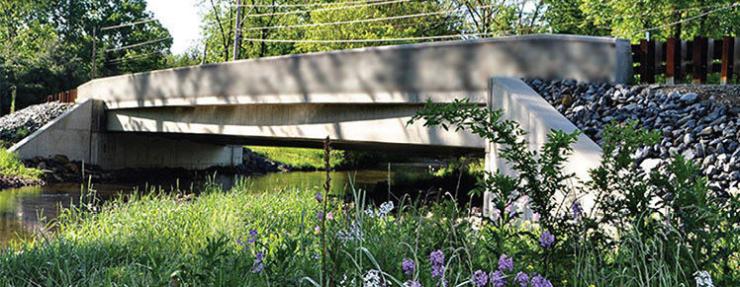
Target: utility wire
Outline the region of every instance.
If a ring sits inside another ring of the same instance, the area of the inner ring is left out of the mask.
[[[167,51],[153,51],[155,52],[151,52],[142,54],[133,55],[129,57],[123,57],[107,61],[107,63],[111,63],[112,64],[124,62],[131,60],[135,60],[149,57],[154,55],[161,54],[165,53]]]
[[[319,23],[301,24],[291,25],[273,26],[269,26],[255,27],[246,29],[247,31],[269,29],[267,30],[278,29],[303,28],[310,27],[329,26],[349,24],[364,23],[385,21],[421,17],[430,16],[453,13],[458,11],[460,9],[450,9],[448,10],[443,10],[439,11],[404,15],[365,19],[343,21],[335,22]],[[480,6],[475,8],[489,8],[496,5],[487,5],[485,6]]]
[[[150,22],[157,21],[157,19],[151,18],[149,19],[145,19],[143,20],[126,23],[110,26],[100,28],[100,31],[103,31],[117,29],[125,27],[127,27]]]
[[[135,44],[119,47],[117,48],[107,49],[106,52],[110,52],[123,50],[142,46],[156,43],[172,39],[172,37],[164,37],[166,38],[162,38],[143,42]]]
[[[397,3],[409,2],[412,0],[388,0],[390,1],[374,2],[365,4],[361,4],[348,6],[343,6],[323,8],[315,9],[311,10],[295,11],[280,12],[272,13],[250,14],[244,16],[249,18],[256,17],[275,16],[288,15],[316,12],[326,11],[341,10],[357,8],[385,5]]]
[[[480,37],[495,34],[491,32],[485,33],[459,34],[451,35],[429,36],[410,37],[392,38],[370,39],[343,39],[319,40],[305,39],[301,40],[283,39],[270,39],[248,38],[244,38],[243,41],[274,43],[367,43],[390,42],[419,41],[449,39],[465,37]]]
[[[694,20],[705,16],[714,13],[724,10],[740,6],[740,1],[732,4],[715,9],[687,18],[682,20],[669,23],[662,25],[655,26],[650,28],[644,29],[635,33],[642,33],[656,30],[667,27],[673,26]]]
[[[293,4],[250,4],[232,5],[236,7],[259,8],[290,8],[311,7],[315,7],[328,6],[340,4],[344,5],[363,4],[386,1],[387,0],[365,0],[361,1],[336,2],[332,3],[315,3]]]

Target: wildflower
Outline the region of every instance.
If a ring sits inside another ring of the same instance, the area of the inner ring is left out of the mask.
[[[350,226],[348,230],[342,230],[338,232],[337,233],[337,238],[345,243],[350,241],[361,240],[363,235],[360,226],[355,222],[353,222]]]
[[[492,272],[489,277],[490,277],[491,284],[495,287],[501,287],[506,286],[506,277],[503,273],[502,271],[498,270],[499,271]]]
[[[532,218],[531,219],[536,222],[540,220],[540,214],[536,212],[532,214]]]
[[[420,282],[411,280],[410,281],[406,281],[403,285],[403,287],[423,287]]]
[[[375,213],[373,209],[371,208],[369,208],[364,211],[367,216],[371,218],[375,217]]]
[[[580,203],[576,201],[572,204],[571,209],[573,217],[573,218],[577,220],[580,219],[583,213],[583,209]]]
[[[699,287],[714,287],[713,282],[710,274],[706,271],[698,271],[693,274],[696,282],[696,286]]]
[[[485,287],[488,282],[488,276],[485,271],[480,270],[478,270],[474,272],[471,280],[475,286],[480,287]]]
[[[384,286],[384,285],[380,276],[380,271],[376,270],[369,270],[365,275],[363,278],[363,287],[379,287]]]
[[[529,277],[527,273],[522,272],[518,272],[514,280],[520,287],[527,287],[529,282]]]
[[[326,219],[327,218],[329,220],[333,220],[334,218],[333,212],[328,212],[327,215]]]
[[[321,227],[317,225],[314,228],[314,233],[316,234],[320,234],[321,232]]]
[[[514,266],[512,258],[507,256],[504,254],[502,254],[499,259],[498,264],[498,270],[503,271],[513,271]]]
[[[377,213],[377,216],[382,217],[384,217],[388,215],[394,208],[394,204],[392,201],[388,201],[381,204]]]
[[[250,244],[255,243],[257,239],[258,235],[258,234],[257,230],[253,229],[252,228],[249,232],[249,236],[247,242]]]
[[[413,274],[415,270],[415,263],[412,259],[406,258],[405,257],[402,261],[402,269],[403,273],[410,276],[413,275]]]
[[[323,196],[321,192],[319,191],[320,192],[316,192],[315,197],[316,201],[320,203],[323,201]]]
[[[531,283],[532,287],[553,287],[552,283],[544,277],[540,275],[536,275],[531,279]]]
[[[444,273],[444,253],[440,250],[435,250],[437,251],[433,251],[430,255],[430,261],[432,269],[432,277],[442,277]]]
[[[263,261],[264,257],[264,254],[261,252],[257,252],[253,265],[252,270],[253,273],[259,273],[263,271],[264,267]]]
[[[548,231],[550,230],[545,230],[541,235],[539,240],[540,244],[543,248],[549,248],[554,245],[555,240],[555,236]]]
[[[324,215],[322,211],[318,211],[316,217],[317,215],[317,220],[321,221],[324,217]]]
[[[499,210],[494,208],[494,209],[491,210],[489,217],[492,221],[498,221],[500,218],[500,212]]]

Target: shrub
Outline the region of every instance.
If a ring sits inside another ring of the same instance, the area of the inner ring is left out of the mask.
[[[28,179],[38,179],[43,174],[40,170],[32,168],[26,168],[16,155],[3,148],[0,148],[0,174],[7,176],[15,176]]]

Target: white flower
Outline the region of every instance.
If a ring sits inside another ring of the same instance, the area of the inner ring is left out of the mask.
[[[380,271],[376,270],[373,269],[368,271],[363,278],[363,287],[384,287],[383,281],[382,280],[380,276]]]
[[[698,271],[693,274],[696,282],[696,286],[699,287],[714,287],[712,279],[710,274],[706,271]]]
[[[337,233],[337,238],[345,243],[349,241],[361,240],[363,235],[360,226],[355,222],[353,222],[350,226],[348,230],[342,230],[338,232]]]
[[[389,214],[394,208],[394,204],[392,201],[389,201],[382,203],[380,207],[378,212],[378,216],[383,217]]]

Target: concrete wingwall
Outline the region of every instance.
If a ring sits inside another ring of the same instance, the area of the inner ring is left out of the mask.
[[[89,99],[76,105],[56,119],[47,124],[10,148],[15,153],[22,159],[29,159],[35,157],[52,157],[59,154],[67,156],[71,160],[98,165],[106,169],[164,167],[205,168],[213,166],[232,166],[242,162],[242,148],[238,146],[217,145],[162,138],[155,135],[143,135],[128,133],[112,133],[105,131],[105,117],[104,104],[100,101]]]
[[[454,98],[467,97],[485,102],[489,77],[496,76],[558,78],[571,78],[587,81],[605,80],[623,83],[630,78],[631,62],[629,41],[614,38],[564,35],[525,35],[486,39],[378,47],[254,59],[170,69],[98,79],[85,83],[78,88],[78,99],[94,98],[105,102],[108,109],[138,108],[172,106],[257,104],[339,104],[422,103],[429,99],[438,102],[450,101]]]
[[[530,144],[529,149],[539,151],[547,141],[547,134],[554,130],[569,132],[577,131],[579,129],[529,86],[519,79],[503,77],[495,77],[491,79],[491,88],[488,106],[492,109],[501,110],[503,119],[516,121],[526,133],[526,139]],[[589,170],[598,167],[601,162],[602,150],[600,146],[581,132],[573,146],[573,152],[567,159],[563,167],[563,173],[574,173],[578,179],[584,181],[590,179]],[[499,156],[501,147],[493,143],[487,143],[485,162],[486,170],[493,172],[498,171],[508,175],[516,175],[516,171],[512,169],[510,164]],[[586,210],[590,210],[593,206],[594,200],[594,194],[580,195],[579,201]],[[490,214],[492,194],[487,193],[484,198],[484,214]],[[573,195],[556,195],[557,200],[564,197]],[[574,186],[578,183],[572,182]]]

